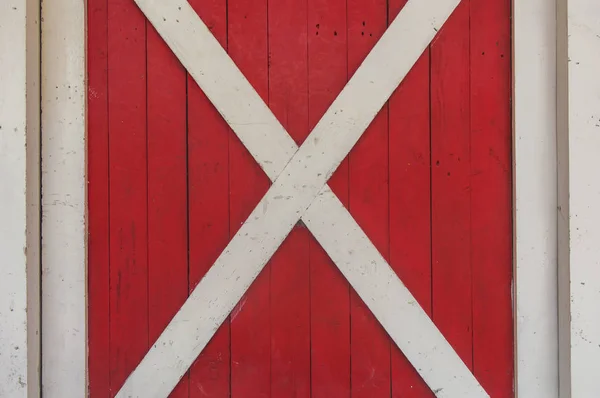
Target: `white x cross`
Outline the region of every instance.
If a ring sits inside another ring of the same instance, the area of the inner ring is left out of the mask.
[[[239,70],[186,0],[136,0],[138,5],[271,180],[273,184],[230,242],[117,394],[117,398],[166,398],[203,349],[297,222],[302,219],[315,237],[437,397],[458,398],[483,398],[488,396],[472,374],[326,183],[461,0],[410,0],[379,41],[300,148],[296,144]]]

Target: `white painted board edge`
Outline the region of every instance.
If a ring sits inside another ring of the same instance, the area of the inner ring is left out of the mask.
[[[559,0],[560,39],[558,43],[562,57],[559,62],[559,128],[559,193],[560,197],[559,228],[559,268],[560,272],[561,344],[561,398],[600,397],[600,385],[597,380],[600,367],[600,182],[598,176],[600,165],[600,3],[596,0]]]
[[[516,332],[516,372],[515,389],[519,398],[558,398],[557,281],[557,244],[556,119],[556,0],[513,0],[513,63],[514,93],[513,101],[514,131],[514,245]]]
[[[78,398],[87,396],[86,253],[86,182],[85,111],[86,107],[85,66],[85,0],[53,0],[42,3],[42,216],[42,385],[44,398]]]
[[[39,24],[39,0],[5,0],[0,3],[0,250],[2,255],[0,263],[0,396],[14,398],[26,397],[31,398],[39,397],[39,199]]]

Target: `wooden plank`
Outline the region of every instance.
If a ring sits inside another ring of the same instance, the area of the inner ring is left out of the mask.
[[[108,0],[108,104],[109,126],[110,254],[110,375],[111,391],[118,391],[128,375],[142,359],[148,348],[148,327],[147,196],[146,79],[146,49],[145,18],[135,4],[126,0]]]
[[[313,398],[350,397],[351,391],[350,298],[349,284],[343,277],[317,241],[311,237],[310,242],[311,358],[311,394]],[[313,129],[347,82],[347,0],[308,0],[308,82],[309,104],[309,130]],[[344,206],[348,207],[348,162],[344,161],[333,175],[328,184]]]
[[[599,44],[600,40],[600,3],[588,0],[574,0],[567,2],[560,2],[557,10],[558,52],[557,56],[558,94],[558,181],[559,187],[558,242],[559,256],[559,320],[560,396],[571,398],[600,395],[596,369],[600,366],[600,311],[597,304],[600,299],[600,281],[598,269],[600,229],[598,225],[600,216],[597,204],[600,198],[598,182],[594,174],[600,164],[598,153],[600,142],[598,135],[600,128],[599,105],[600,78],[597,71],[600,60]]]
[[[2,182],[0,189],[0,248],[3,260],[0,269],[0,356],[0,396],[20,398],[36,398],[40,396],[40,240],[40,63],[40,2],[35,0],[24,1],[8,0],[0,4],[0,85],[3,94],[0,103],[0,178]],[[56,120],[45,120],[53,128],[52,132],[56,134]],[[49,46],[56,45],[56,41],[50,41]],[[67,44],[78,44],[78,39]],[[77,338],[76,345],[81,342]]]
[[[42,343],[41,383],[43,396],[54,398],[69,396],[84,396],[87,392],[87,360],[86,243],[86,111],[85,21],[86,17],[85,4],[76,0],[61,0],[41,4],[42,40],[41,58],[42,72],[42,194],[42,293],[41,335]]]
[[[463,0],[431,45],[431,136],[432,176],[432,274],[433,320],[467,366],[472,367],[472,277],[471,262],[470,169],[469,48],[469,18],[470,0]]]
[[[270,262],[270,286],[271,296],[270,305],[271,321],[270,325],[271,341],[271,387],[270,398],[310,398],[310,292],[309,277],[310,273],[309,252],[309,244],[310,234],[305,226],[298,226],[293,229],[274,255]],[[273,113],[289,133],[297,144],[301,144],[308,134],[308,86],[307,41],[307,2],[299,2],[295,0],[275,0],[268,3],[269,105]]]
[[[413,1],[407,11],[401,13],[311,134],[310,145],[303,145],[289,161],[277,154],[269,161],[271,154],[263,150],[271,144],[279,145],[289,137],[278,123],[271,120],[272,115],[237,69],[232,64],[207,29],[186,3],[174,4],[153,8],[142,2],[145,11],[202,86],[206,88],[211,98],[269,175],[280,175],[239,231],[133,374],[118,395],[157,395],[170,391],[194,358],[206,344],[216,328],[243,294],[298,219],[302,209],[308,206],[316,194],[316,207],[308,209],[305,222],[360,295],[368,303],[378,318],[440,397],[458,395],[487,396],[429,319],[356,223],[329,189],[318,190],[350,149],[422,52],[454,8],[457,2],[442,3],[433,9]],[[247,265],[257,261],[258,267],[232,268],[230,262],[241,252]],[[204,52],[199,53],[190,48],[189,34],[195,36],[193,42],[203,43]],[[338,245],[338,235],[331,233],[329,226],[337,226],[347,234],[341,235],[344,245]],[[407,50],[390,59],[389,47],[398,45]],[[397,319],[392,303],[400,303],[405,322]],[[215,289],[222,277],[231,284],[230,289]],[[151,375],[156,371],[172,375],[165,381]],[[239,96],[224,95],[232,90],[246,100],[238,106]],[[183,29],[169,29],[175,26],[171,21],[182,21]],[[264,131],[258,135],[248,135],[259,125]],[[421,326],[407,329],[403,326],[406,322]],[[189,61],[198,56],[203,60],[202,64]],[[446,365],[431,368],[430,361]],[[276,206],[268,205],[288,196]],[[285,167],[282,173],[277,172],[277,167]],[[207,75],[198,66],[212,72]],[[186,335],[195,340],[186,343]],[[157,384],[149,384],[146,380],[156,380]],[[384,84],[388,78],[395,84]],[[415,34],[403,34],[413,29]],[[379,62],[385,57],[389,63]],[[199,305],[203,307],[200,311],[194,309]],[[202,54],[211,54],[203,59]]]
[[[189,200],[189,277],[191,292],[205,274],[229,241],[229,132],[227,124],[221,117],[190,75],[187,83],[188,97],[188,178]],[[230,397],[230,346],[229,321],[226,320],[192,366],[190,370],[190,398],[202,398],[207,396],[217,398]],[[227,38],[226,1],[191,0],[190,4],[207,25],[220,44],[226,48]]]
[[[87,10],[87,48],[88,94],[87,98],[88,114],[88,151],[87,155],[88,163],[88,307],[89,392],[90,398],[108,397],[110,393],[109,330],[109,154],[108,127],[108,37],[107,0],[89,0]]]
[[[512,284],[512,167],[511,70],[511,0],[470,0],[470,54],[471,196],[471,246],[473,305],[473,359],[474,373],[482,385],[492,397],[508,397],[513,395],[514,367]]]
[[[390,264],[395,272],[411,292],[427,314],[431,317],[431,204],[430,133],[429,48],[427,48],[389,101],[389,184]],[[432,392],[402,352],[393,344],[391,364],[392,398],[420,398],[433,396]],[[390,0],[388,6],[389,19],[393,21],[408,0]]]
[[[176,57],[148,21],[146,21],[147,81],[147,132],[148,246],[148,316],[149,340],[152,344],[188,297],[188,242],[187,179],[186,94],[186,73]],[[188,378],[182,380],[171,394],[172,398],[188,398]]]
[[[557,6],[554,1],[538,0],[517,0],[513,2],[514,100],[514,156],[513,160],[514,190],[514,265],[516,282],[513,290],[516,314],[514,318],[517,342],[515,392],[519,397],[546,398],[558,398],[558,369],[557,288],[557,148],[556,125],[557,104],[556,39]]]
[[[267,265],[233,310],[231,316],[231,392],[233,398],[252,396],[270,396],[271,382],[271,346],[269,305],[270,301],[270,266]],[[228,0],[228,53],[264,101],[268,103],[268,82],[267,1]],[[232,235],[236,233],[269,187],[269,181],[235,134],[231,133],[229,145],[230,229]]]
[[[349,156],[349,209],[351,213],[384,258],[389,258],[388,161],[388,110],[386,104],[375,118]],[[353,290],[351,297],[351,396],[355,398],[370,397],[390,397],[391,390],[390,373],[390,340],[370,310]],[[347,0],[348,46],[348,68],[350,77],[355,72],[369,52],[387,29],[387,0],[378,0],[367,2],[360,0]]]

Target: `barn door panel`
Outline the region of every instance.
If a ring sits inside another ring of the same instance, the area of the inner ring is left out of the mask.
[[[463,0],[327,183],[491,398],[513,397],[512,277],[510,67],[510,2],[506,0]],[[270,187],[271,181],[133,0],[88,0],[89,147],[89,303],[90,397],[115,396]],[[442,389],[431,390],[413,367],[301,220],[294,228],[172,392],[170,397],[418,397],[445,396]],[[299,147],[306,139],[407,1],[401,0],[189,0],[192,7]]]

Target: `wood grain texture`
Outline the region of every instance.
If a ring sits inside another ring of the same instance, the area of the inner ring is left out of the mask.
[[[433,250],[433,318],[468,365],[477,354],[477,307],[481,306],[480,316],[491,316],[484,308],[504,308],[508,297],[490,298],[484,286],[492,278],[471,257],[480,256],[498,277],[506,277],[506,264],[486,262],[474,244],[478,210],[480,227],[495,235],[486,221],[487,208],[477,207],[471,173],[478,164],[491,174],[494,170],[487,157],[470,163],[471,147],[510,144],[510,117],[495,132],[496,141],[472,136],[501,115],[501,110],[474,117],[470,103],[494,70],[501,90],[511,85],[500,77],[504,68],[483,63],[468,51],[475,33],[469,33],[469,14],[477,11],[462,4],[433,46],[431,57],[432,141],[429,136],[429,53],[428,49],[390,100],[389,110],[382,111],[331,180],[333,189],[403,281],[428,313],[432,309],[431,254]],[[431,391],[394,345],[390,356],[389,338],[325,253],[304,227],[296,227],[232,313],[231,348],[227,321],[192,366],[189,396],[341,397],[384,396],[430,397]],[[190,76],[187,81],[188,144],[186,156],[185,127],[185,74],[153,30],[148,28],[148,187],[149,291],[128,291],[137,298],[121,305],[139,308],[146,293],[149,330],[144,331],[140,319],[127,336],[112,326],[117,345],[110,350],[114,363],[130,367],[117,376],[117,388],[141,358],[134,350],[116,351],[138,332],[153,341],[190,291],[196,286],[268,187],[269,181]],[[302,142],[386,27],[386,4],[355,0],[324,3],[319,0],[259,3],[242,0],[219,1],[195,0],[191,4],[298,144]],[[131,199],[143,190],[140,178],[126,180],[130,173],[142,178],[143,150],[125,160],[122,141],[144,150],[139,135],[123,134],[124,124],[134,128],[141,120],[139,84],[132,89],[129,73],[139,61],[140,51],[123,32],[122,18],[111,41],[127,51],[129,61],[115,60],[116,89],[129,103],[117,110],[116,143],[111,142],[112,167],[119,167],[120,178],[109,183],[121,192],[111,195],[111,207],[117,199],[117,225],[129,216],[139,228],[140,207],[133,208]],[[506,396],[507,374],[494,373],[491,357],[486,356],[473,365],[489,377],[487,384],[498,396]],[[480,205],[490,202],[490,193],[510,189],[510,180],[482,181],[479,187]],[[505,349],[513,344],[501,330],[512,330],[511,320],[490,331],[490,324],[480,325],[480,338],[502,339]],[[128,257],[141,261],[138,246],[121,239],[126,245],[111,255],[126,268]],[[185,197],[186,183],[189,190],[189,275],[181,272],[187,241]],[[469,67],[479,67],[481,86],[470,85]],[[111,303],[111,319],[121,323],[123,310]],[[189,171],[187,180],[174,171],[184,169],[187,155]],[[510,221],[495,213],[501,228],[510,228]],[[389,4],[390,21],[403,4]],[[480,271],[481,291],[470,285]],[[143,279],[143,275],[129,268],[127,276]],[[175,393],[185,395],[187,377]],[[432,188],[430,193],[430,144],[432,148]],[[503,254],[506,247],[497,242],[493,249]],[[139,32],[127,21],[135,38]],[[488,96],[500,101],[501,92]],[[430,199],[434,218],[430,221]],[[111,225],[111,242],[116,236]]]
[[[385,104],[349,155],[349,211],[385,259],[389,259],[388,158],[388,108]],[[389,397],[391,392],[390,373],[390,341],[385,331],[380,325],[371,311],[353,290],[351,296],[351,389],[353,398],[366,398]],[[353,74],[387,28],[387,0],[378,0],[366,2],[361,0],[347,0],[348,45],[348,63],[349,77]]]
[[[271,299],[270,303],[271,325],[271,398],[310,398],[310,285],[309,240],[311,235],[304,225],[300,224],[293,229],[272,258],[270,264],[270,283]],[[270,0],[268,4],[269,103],[271,110],[296,143],[300,145],[308,134],[308,100],[307,15],[307,2],[294,0]]]
[[[269,310],[270,304],[270,265],[268,263],[231,313],[231,390],[232,398],[271,396],[271,340],[270,331],[271,319]],[[254,1],[250,0],[228,0],[228,51],[233,60],[264,101],[268,103],[268,83],[267,0]],[[235,135],[231,132],[229,145],[230,201],[230,229],[232,236],[236,233],[269,187],[269,181],[248,151]]]
[[[147,39],[147,105],[148,221],[148,314],[149,340],[152,345],[187,298],[188,284],[188,202],[187,187],[186,72],[170,49],[152,26],[150,22],[146,21]],[[188,381],[185,377],[169,396],[173,398],[188,398]]]
[[[389,185],[390,265],[426,312],[431,316],[432,301],[431,294],[431,219],[430,116],[430,51],[428,47],[396,91],[389,100]],[[434,397],[432,392],[400,350],[392,344],[391,363],[391,396],[395,398],[411,398]],[[387,3],[390,22],[395,18],[408,0],[391,0]]]
[[[88,45],[87,57],[88,91],[87,105],[88,109],[88,152],[87,156],[88,162],[88,304],[89,393],[91,398],[108,397],[110,389],[109,306],[109,146],[108,119],[108,21],[107,17],[108,5],[107,0],[90,0],[87,7]]]
[[[470,7],[470,111],[471,181],[471,257],[473,268],[473,353],[474,373],[492,397],[513,397],[514,356],[513,351],[512,298],[512,209],[511,168],[512,161],[511,128],[511,37],[510,26],[511,2],[506,0],[485,1],[471,0]]]
[[[348,283],[341,274],[316,240],[311,237],[310,244],[311,333],[311,380],[312,398],[349,398],[351,393],[350,348],[350,292]],[[347,41],[346,0],[308,0],[308,59],[309,129],[312,130],[344,86],[347,80]],[[332,190],[344,205],[348,207],[348,163],[344,160],[328,183]]]
[[[212,265],[230,239],[229,205],[229,128],[225,122],[193,79],[189,74],[187,81],[188,141],[189,242],[189,288],[191,292]],[[221,398],[230,397],[230,377],[231,377],[229,320],[225,320],[208,345],[198,357],[190,369],[190,398],[200,398],[207,397]],[[223,47],[227,49],[227,12],[225,0],[191,0],[190,4],[196,12],[206,23],[215,37]]]
[[[472,305],[471,228],[470,199],[471,195],[470,176],[470,133],[469,50],[469,0],[463,0],[431,45],[431,95],[432,217],[432,268],[433,320],[466,364],[472,369]]]
[[[110,259],[110,360],[111,395],[116,393],[127,377],[142,359],[148,348],[148,324],[147,197],[146,72],[146,19],[133,2],[126,0],[108,0],[108,111],[109,119]]]

